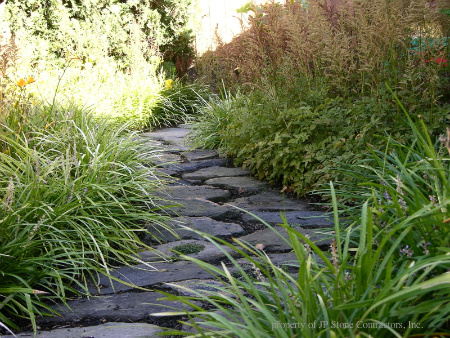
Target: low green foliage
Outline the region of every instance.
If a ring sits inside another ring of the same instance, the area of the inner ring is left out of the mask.
[[[339,189],[337,196],[340,202],[340,208],[350,217],[354,216],[353,210],[359,208],[368,198],[373,209],[374,228],[392,227],[402,222],[406,218],[418,214],[422,210],[429,210],[425,218],[416,217],[417,221],[414,231],[404,238],[402,254],[415,257],[427,254],[437,254],[448,251],[450,243],[450,230],[448,226],[450,219],[449,201],[450,191],[450,130],[447,128],[447,136],[441,135],[439,139],[430,136],[424,123],[421,119],[415,124],[405,111],[405,117],[410,123],[413,139],[409,142],[400,142],[393,138],[389,137],[384,151],[373,150],[362,160],[351,166],[344,165],[338,169],[348,180],[338,183]],[[327,191],[318,191],[318,193],[327,194]],[[349,184],[350,180],[359,184]]]
[[[380,88],[377,97],[346,98],[338,97],[332,98],[325,83],[321,82],[306,84],[300,80],[295,87],[274,87],[267,85],[266,90],[255,89],[245,95],[239,95],[234,98],[227,97],[219,103],[211,104],[194,128],[194,133],[200,145],[221,147],[222,151],[234,157],[235,163],[252,169],[256,176],[282,185],[287,189],[302,195],[324,183],[342,178],[341,173],[333,168],[344,163],[350,164],[364,157],[369,143],[375,149],[383,149],[383,138],[388,132],[403,143],[411,142],[413,136],[409,132],[409,126],[391,93],[386,89]],[[414,115],[421,115],[429,130],[434,135],[441,131],[448,113],[448,106],[435,106],[432,110],[427,101],[419,101],[418,96],[412,95],[407,102]]]

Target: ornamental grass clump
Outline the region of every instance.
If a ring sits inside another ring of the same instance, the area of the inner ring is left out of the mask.
[[[150,222],[156,226],[165,226],[167,217],[157,214],[159,199],[151,193],[163,185],[163,179],[151,179],[156,176],[150,162],[155,153],[138,135],[129,131],[126,125],[119,128],[108,121],[99,122],[89,111],[74,104],[59,104],[55,99],[52,103],[40,102],[34,105],[20,102],[1,106],[0,116],[4,117],[0,125],[2,140],[0,158],[0,273],[1,277],[0,294],[0,323],[2,327],[17,328],[16,321],[18,317],[29,319],[36,331],[36,316],[52,314],[53,310],[48,307],[48,299],[57,299],[64,302],[68,294],[87,292],[86,283],[98,274],[108,274],[111,268],[139,261],[134,254],[146,247],[141,240],[145,233],[146,224]]]
[[[345,211],[347,215],[354,216],[353,209],[358,208],[369,198],[374,215],[374,227],[378,229],[392,226],[424,209],[430,210],[426,217],[417,223],[415,230],[405,237],[401,254],[411,256],[426,256],[443,252],[447,252],[450,244],[450,232],[449,228],[450,218],[449,200],[450,194],[450,151],[449,147],[450,133],[449,129],[438,137],[431,137],[423,120],[418,118],[416,123],[406,112],[404,107],[399,103],[409,123],[413,140],[407,143],[398,141],[391,137],[387,137],[384,151],[369,148],[371,152],[362,160],[357,162],[351,166],[343,165],[335,170],[341,171],[346,179],[338,182],[339,190],[337,195],[341,203],[340,208]]]

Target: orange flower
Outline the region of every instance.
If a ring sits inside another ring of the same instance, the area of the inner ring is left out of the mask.
[[[26,81],[22,78],[20,78],[20,79],[16,81],[17,85],[22,88],[23,87],[26,85],[27,85],[27,81]]]
[[[35,80],[32,76],[28,76],[27,83],[27,84],[31,84],[31,83],[35,82]]]

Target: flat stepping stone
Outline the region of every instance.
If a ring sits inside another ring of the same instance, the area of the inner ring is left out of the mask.
[[[330,227],[335,226],[331,215],[318,211],[292,211],[290,212],[283,212],[283,214],[286,219],[288,224],[292,227],[299,227],[311,229]],[[253,216],[248,214],[244,214],[242,217],[243,220],[248,223],[261,223],[254,216],[257,216],[269,224],[273,226],[282,223],[280,212],[253,212]]]
[[[239,212],[237,209],[225,206],[221,206],[213,202],[204,199],[196,198],[190,199],[172,199],[172,203],[169,205],[182,205],[180,206],[174,206],[169,209],[164,209],[162,212],[171,216],[205,217],[209,217],[216,220],[224,220],[236,218],[240,216]]]
[[[257,244],[261,244],[264,245],[264,251],[269,252],[277,252],[293,250],[290,244],[288,235],[286,229],[282,227],[274,227],[275,230],[279,232],[281,236],[275,233],[272,229],[268,228],[261,230],[255,232],[245,236],[239,238],[239,240],[244,241],[254,246]],[[317,232],[313,230],[297,228],[296,230],[305,235],[308,235],[311,240],[318,246],[331,246],[331,240],[324,235]],[[288,242],[286,244],[285,238]]]
[[[170,186],[167,190],[163,191],[158,191],[153,194],[161,198],[172,199],[180,200],[186,198],[186,199],[199,198],[215,202],[220,202],[227,201],[231,197],[231,193],[229,191],[216,188],[208,186]]]
[[[239,236],[244,234],[243,228],[239,225],[234,223],[220,222],[208,217],[176,217],[168,224],[178,235],[182,239],[195,239],[200,240],[204,238],[198,233],[189,229],[195,229],[201,232],[203,232],[215,237],[222,238],[229,238],[233,236]],[[178,238],[174,236],[171,232],[159,226],[148,225],[147,229],[153,236],[158,238],[164,242],[176,241]]]
[[[240,176],[238,177],[223,177],[208,179],[205,184],[225,189],[233,190],[235,192],[239,194],[253,194],[258,192],[269,188],[268,184],[260,181],[254,178],[245,176]]]
[[[271,192],[263,192],[261,193],[236,199],[232,202],[230,204],[246,210],[254,212],[257,211],[265,211],[263,212],[274,211],[278,212],[281,211],[304,211],[308,210],[308,203],[304,201],[290,199],[285,197],[279,193]]]
[[[163,152],[158,152],[151,160],[154,164],[156,166],[167,168],[174,165],[178,163],[182,163],[182,160],[180,156],[181,155]]]
[[[178,250],[182,251],[187,249],[199,247],[200,252],[190,253],[186,253],[187,256],[207,262],[222,260],[227,257],[225,253],[221,251],[218,247],[209,241],[201,240],[181,240],[156,246],[154,249],[170,258],[180,257],[171,250]],[[155,251],[144,251],[137,254],[142,261],[151,263],[162,259],[160,257]],[[226,246],[221,246],[224,250],[232,255],[237,256],[237,253]]]
[[[84,327],[62,328],[49,331],[38,331],[37,336],[35,337],[42,338],[107,338],[153,338],[162,337],[155,334],[162,331],[161,327],[145,323],[107,323],[95,326]],[[33,337],[33,332],[26,332],[16,335],[16,337],[23,338],[28,338]],[[2,335],[1,338],[10,338],[13,336],[6,336]]]
[[[195,172],[183,174],[183,179],[196,180],[202,180],[202,181],[214,178],[223,177],[229,177],[248,176],[250,173],[250,171],[239,168],[233,168],[214,166],[195,171]]]
[[[224,166],[229,165],[231,161],[229,159],[223,158],[212,158],[214,159],[201,160],[192,162],[177,164],[173,166],[173,170],[180,174],[186,172],[190,172],[198,170],[204,168],[216,166]]]
[[[183,153],[182,155],[185,160],[189,162],[204,160],[213,159],[218,157],[218,152],[214,150],[198,150],[196,151],[191,151]]]
[[[96,325],[106,322],[150,322],[155,320],[149,314],[166,311],[172,311],[171,307],[183,308],[182,303],[161,300],[157,300],[163,297],[160,293],[154,292],[134,292],[130,293],[126,293],[107,295],[99,297],[84,298],[66,302],[69,308],[61,304],[52,307],[59,312],[61,316],[49,317],[40,317],[37,321],[38,325],[43,326],[70,324],[75,325]]]
[[[193,280],[189,280],[167,284],[164,285],[165,288],[172,290],[176,292],[180,295],[190,297],[198,297],[198,294],[196,292],[200,293],[204,295],[217,295],[218,291],[219,292],[216,288],[221,287],[223,288],[224,284],[218,280],[210,279],[197,279]]]
[[[187,128],[165,128],[152,132],[148,132],[140,134],[141,137],[151,138],[152,139],[162,141],[167,144],[176,145],[183,145],[183,146],[187,145],[185,137],[191,130]]]
[[[163,262],[159,263],[143,264],[132,266],[125,266],[117,269],[111,272],[112,276],[128,283],[129,285],[124,284],[114,280],[110,280],[107,276],[101,275],[99,279],[99,288],[92,284],[88,288],[89,292],[94,295],[104,295],[122,292],[136,291],[136,287],[144,288],[148,289],[162,283],[168,283],[177,282],[190,279],[207,279],[212,278],[210,274],[198,265],[192,262],[186,261],[172,262],[174,263]]]

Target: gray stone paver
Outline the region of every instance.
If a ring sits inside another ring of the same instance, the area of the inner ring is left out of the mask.
[[[269,188],[269,186],[266,182],[262,182],[254,178],[246,176],[239,176],[237,177],[222,177],[209,179],[205,181],[205,184],[217,187],[224,189],[229,189],[240,194],[250,194],[258,192]]]
[[[154,248],[166,256],[172,258],[176,257],[176,253],[172,251],[177,249],[177,247],[181,245],[192,244],[200,245],[204,247],[200,252],[191,254],[187,254],[187,256],[207,262],[217,261],[223,259],[227,258],[225,251],[233,256],[237,256],[237,253],[226,246],[221,246],[222,250],[221,250],[214,244],[209,241],[203,240],[181,240],[159,245]],[[140,258],[145,262],[149,262],[150,263],[156,260],[160,260],[160,256],[153,251],[144,251],[139,254]]]
[[[171,311],[170,307],[176,307],[183,309],[182,303],[158,300],[163,297],[160,293],[154,292],[133,292],[97,297],[91,297],[89,300],[84,298],[67,302],[68,308],[61,305],[54,307],[60,314],[60,316],[50,317],[42,317],[38,319],[38,325],[45,326],[47,322],[54,325],[73,324],[81,324],[88,321],[92,326],[104,322],[147,322],[151,320],[150,314],[160,312]]]
[[[283,215],[285,217],[288,224],[293,227],[299,227],[312,229],[317,228],[332,227],[334,224],[331,216],[324,215],[324,213],[319,211],[290,211],[288,212],[284,212]],[[261,222],[254,217],[255,216],[265,221],[269,224],[273,226],[282,223],[280,212],[262,212],[258,211],[256,212],[252,212],[253,215],[247,214],[243,215],[243,220],[248,223],[259,223]]]
[[[162,337],[155,334],[163,331],[161,328],[155,325],[144,323],[118,323],[107,323],[99,325],[86,327],[61,328],[48,331],[38,331],[36,338],[86,338],[90,337],[97,338],[153,338]],[[21,338],[28,338],[33,337],[33,332],[24,332],[26,333],[17,334],[16,337]],[[0,335],[1,338],[12,338],[13,336]]]
[[[239,168],[231,168],[216,166],[205,168],[191,173],[187,173],[182,175],[183,179],[198,180],[206,180],[214,178],[223,177],[227,177],[248,176],[250,173],[250,171]]]
[[[179,200],[184,199],[200,198],[214,202],[222,202],[226,201],[231,197],[231,193],[227,190],[206,186],[172,186],[163,191],[155,192],[154,195],[162,198]]]
[[[245,234],[243,228],[239,225],[234,223],[217,221],[207,217],[174,217],[172,222],[167,225],[178,234],[179,238],[175,237],[171,232],[161,227],[156,227],[152,224],[148,225],[147,230],[156,237],[165,242],[175,241],[179,239],[203,239],[203,235],[191,230],[194,229],[212,236],[220,238],[228,238],[232,236],[237,236]]]
[[[186,199],[173,199],[167,203],[167,206],[173,206],[167,209],[164,209],[164,213],[173,216],[178,216],[201,217],[203,216],[212,218],[218,220],[224,220],[231,219],[235,218],[239,216],[238,210],[229,206],[222,206],[208,200],[199,198],[188,198]]]
[[[195,150],[193,151],[185,152],[182,154],[183,158],[189,162],[197,161],[200,160],[204,160],[213,159],[218,157],[218,155],[217,151],[213,150]]]

